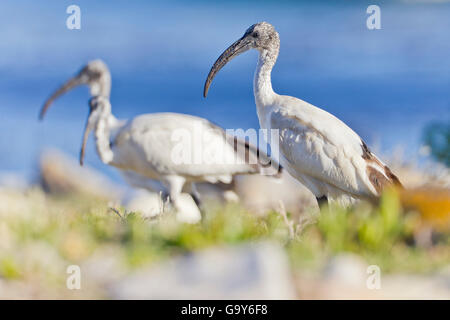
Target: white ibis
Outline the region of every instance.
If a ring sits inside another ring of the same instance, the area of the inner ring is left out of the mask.
[[[267,130],[279,129],[279,139],[280,163],[294,177],[306,186],[315,195],[320,205],[322,201],[334,200],[344,205],[352,203],[357,199],[376,199],[387,185],[401,185],[399,180],[384,163],[377,158],[357,134],[343,122],[331,114],[306,102],[294,97],[276,94],[272,89],[271,78],[271,72],[276,62],[279,52],[280,44],[279,35],[273,26],[265,21],[253,25],[247,29],[243,36],[224,51],[211,68],[204,86],[204,97],[206,97],[211,83],[214,77],[225,64],[238,55],[251,49],[258,50],[259,56],[254,79],[254,93],[260,127]]]
[[[80,164],[83,164],[86,142],[90,132],[94,131],[97,152],[102,162],[118,168],[131,185],[156,191],[164,190],[177,211],[182,209],[178,201],[183,188],[186,183],[190,186],[195,200],[200,200],[194,184],[195,182],[230,183],[234,175],[249,174],[276,174],[275,168],[279,171],[278,164],[271,160],[266,154],[242,140],[227,135],[223,129],[202,118],[184,114],[170,113],[157,113],[140,115],[130,120],[117,120],[112,113],[109,98],[111,86],[111,76],[106,64],[98,59],[89,63],[74,77],[70,79],[50,96],[42,108],[40,115],[41,120],[53,101],[58,97],[76,86],[84,84],[89,86],[93,97],[90,101],[90,110],[84,134],[80,156]],[[220,152],[220,158],[208,162],[203,158],[195,159],[184,156],[196,154],[200,150],[208,151],[210,158]],[[176,151],[182,152],[180,157]]]

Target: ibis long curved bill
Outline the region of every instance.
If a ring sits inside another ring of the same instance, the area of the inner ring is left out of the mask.
[[[89,137],[90,132],[92,131],[94,127],[94,123],[92,120],[92,110],[90,110],[83,135],[82,145],[80,151],[79,162],[82,167],[84,163],[85,151],[87,141]]]
[[[117,121],[111,114],[111,105],[108,99],[104,96],[99,95],[90,99],[89,104],[90,109],[84,131],[79,161],[81,166],[83,165],[86,145],[91,131],[94,131],[97,149],[97,152],[102,162],[113,165],[114,154],[111,148],[113,144],[111,140],[111,130],[116,130],[116,128],[120,130],[125,123],[122,121]]]
[[[47,111],[53,102],[59,97],[74,88],[82,84],[83,84],[83,78],[80,74],[76,76],[72,78],[71,78],[55,91],[52,94],[45,102],[40,112],[39,117],[40,120],[44,120],[43,119]]]
[[[210,86],[215,76],[227,63],[240,54],[250,49],[251,41],[247,36],[247,32],[244,36],[235,42],[226,49],[215,62],[210,71],[206,80],[204,87],[203,96],[206,98]]]

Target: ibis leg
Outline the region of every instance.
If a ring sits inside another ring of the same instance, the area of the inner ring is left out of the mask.
[[[319,207],[323,207],[321,206],[328,204],[328,200],[326,196],[322,196],[320,197],[316,197]]]
[[[200,207],[201,205],[201,198],[200,194],[197,189],[195,184],[193,183],[191,183],[191,194],[196,204]]]

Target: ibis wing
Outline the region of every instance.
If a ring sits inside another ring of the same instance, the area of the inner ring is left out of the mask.
[[[271,128],[279,128],[279,150],[287,164],[282,163],[293,176],[298,173],[309,176],[356,196],[370,197],[378,195],[384,185],[392,182],[386,171],[387,167],[372,154],[370,153],[376,161],[372,161],[364,157],[364,144],[359,136],[341,121],[325,111],[305,103],[302,107],[291,110],[281,109],[271,114],[270,121]]]
[[[204,119],[188,115],[172,113],[160,113],[139,116],[133,119],[120,133],[114,143],[116,153],[120,154],[121,163],[126,169],[135,171],[148,177],[157,178],[158,175],[181,175],[196,180],[205,180],[211,182],[230,182],[233,175],[237,174],[258,173],[260,169],[257,161],[250,164],[240,157],[236,152],[242,144],[239,140],[236,144],[230,142],[223,129]],[[244,145],[244,154],[246,150]]]

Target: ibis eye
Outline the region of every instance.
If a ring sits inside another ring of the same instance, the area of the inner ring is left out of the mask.
[[[258,32],[255,32],[251,35],[255,38],[258,38],[259,36]]]

